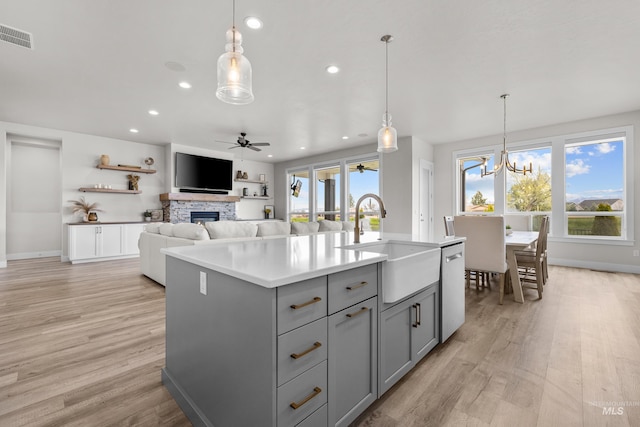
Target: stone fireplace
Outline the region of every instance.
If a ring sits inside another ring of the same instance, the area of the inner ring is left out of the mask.
[[[236,202],[240,201],[239,196],[232,196],[211,194],[191,193],[165,193],[160,195],[160,199],[162,203],[164,222],[176,223],[192,222],[192,212],[209,213],[217,213],[218,220],[236,220]]]
[[[218,211],[211,212],[205,211],[190,211],[190,222],[199,224],[203,225],[205,222],[216,221],[220,220],[220,216]]]

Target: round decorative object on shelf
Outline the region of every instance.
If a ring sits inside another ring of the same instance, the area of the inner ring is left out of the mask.
[[[148,167],[149,169],[154,163],[154,159],[152,157],[149,157],[145,158],[144,162]]]
[[[98,219],[97,213],[95,212],[90,212],[87,217],[88,221],[91,222],[96,222]]]
[[[109,155],[103,154],[100,157],[100,164],[104,166],[106,166],[110,164],[110,159]]]

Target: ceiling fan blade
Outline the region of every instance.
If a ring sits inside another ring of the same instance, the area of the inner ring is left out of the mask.
[[[266,142],[259,142],[257,143],[253,143],[250,145],[257,146],[270,146],[270,143]]]
[[[241,148],[241,147],[240,145],[237,145],[233,146],[228,148],[228,149]]]
[[[220,143],[231,144],[235,144],[235,142],[231,142],[218,140],[214,140],[214,142]]]
[[[246,147],[254,151],[260,151],[262,150],[258,148],[251,145],[249,145]]]

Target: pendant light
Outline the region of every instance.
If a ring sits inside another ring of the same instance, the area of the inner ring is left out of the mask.
[[[501,152],[500,160],[499,164],[495,165],[493,170],[487,173],[487,159],[484,160],[481,170],[481,177],[494,174],[497,174],[504,168],[513,173],[522,173],[524,176],[528,173],[532,173],[532,164],[531,162],[528,169],[525,165],[522,169],[517,168],[516,163],[511,163],[508,157],[508,152],[506,148],[506,100],[509,94],[504,94],[500,96],[503,100],[504,107],[503,108],[504,115],[503,122],[503,148]]]
[[[378,146],[377,151],[379,152],[386,153],[393,152],[398,150],[397,139],[397,133],[396,129],[392,127],[391,116],[388,112],[388,43],[392,41],[393,37],[390,35],[384,35],[381,39],[385,44],[385,65],[386,69],[385,92],[385,113],[383,116],[382,128],[378,131]]]
[[[235,29],[235,0],[233,1],[232,28],[226,32],[226,43],[225,48],[226,52],[219,57],[217,63],[217,79],[218,85],[216,93],[217,98],[226,103],[237,105],[241,105],[248,104],[254,101],[254,96],[252,90],[252,69],[249,60],[243,56],[242,39],[241,33]]]

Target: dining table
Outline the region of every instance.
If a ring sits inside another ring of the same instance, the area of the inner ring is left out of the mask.
[[[522,285],[519,276],[515,252],[529,247],[535,244],[539,236],[539,232],[529,231],[512,231],[511,234],[505,236],[506,254],[507,262],[510,274],[511,282],[515,301],[522,304],[524,301]]]

